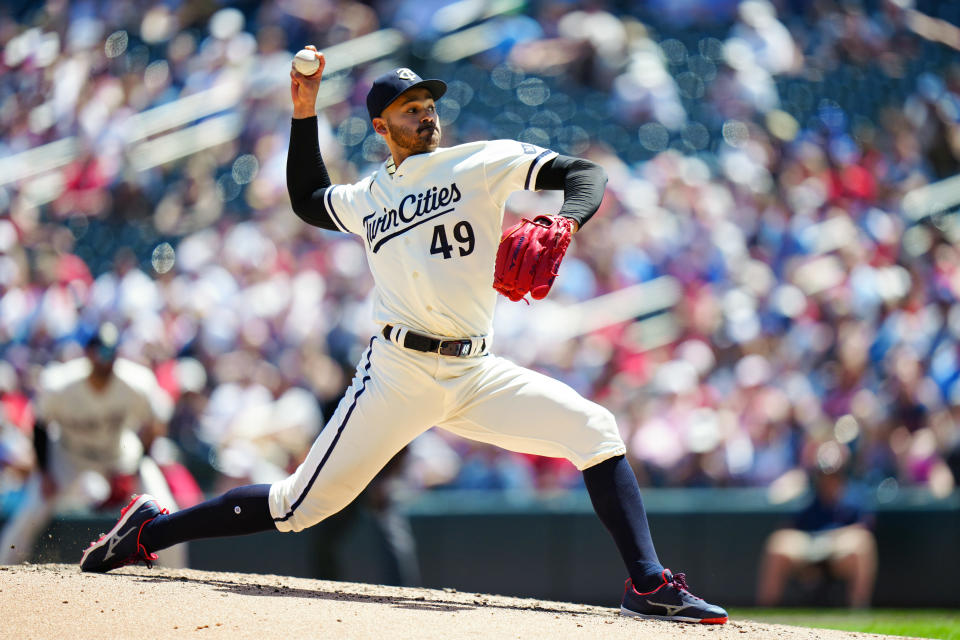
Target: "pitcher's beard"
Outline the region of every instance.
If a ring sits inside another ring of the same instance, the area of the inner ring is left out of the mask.
[[[411,155],[430,152],[434,150],[439,146],[440,138],[440,130],[439,126],[433,128],[429,134],[419,132],[419,130],[415,131],[402,127],[391,125],[388,121],[387,126],[392,140],[399,146],[408,151]]]

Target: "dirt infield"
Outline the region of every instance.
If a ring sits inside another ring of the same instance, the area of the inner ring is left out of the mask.
[[[387,587],[276,576],[130,567],[106,575],[84,574],[74,565],[46,565],[0,566],[0,639],[55,638],[137,639],[142,638],[218,638],[267,640],[297,638],[367,639],[373,638],[462,639],[534,638],[633,639],[667,640],[709,638],[713,640],[880,638],[884,636],[775,625],[735,620],[724,626],[678,624],[621,618],[617,609],[444,590]]]

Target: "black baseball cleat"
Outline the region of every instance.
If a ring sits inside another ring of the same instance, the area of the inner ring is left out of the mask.
[[[92,543],[84,552],[80,562],[81,571],[103,573],[119,567],[143,561],[149,567],[157,559],[157,555],[149,552],[140,543],[140,537],[144,526],[158,515],[168,513],[167,509],[161,509],[153,496],[146,494],[134,497],[128,505],[121,512],[121,517],[111,531]]]
[[[621,607],[621,615],[627,616],[678,622],[687,622],[707,624],[725,624],[728,620],[728,614],[723,608],[708,603],[690,592],[685,581],[685,574],[679,573],[674,575],[669,569],[665,569],[662,574],[663,582],[654,590],[647,592],[638,592],[629,578],[626,582],[624,596]]]

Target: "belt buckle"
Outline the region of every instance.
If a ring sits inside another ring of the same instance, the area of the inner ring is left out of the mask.
[[[472,347],[472,342],[469,340],[452,340],[450,341],[442,341],[438,348],[438,353],[442,355],[458,357],[462,357],[468,355]]]

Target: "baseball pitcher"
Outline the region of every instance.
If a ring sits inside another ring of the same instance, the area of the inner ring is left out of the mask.
[[[288,189],[294,212],[309,225],[356,235],[362,240],[375,284],[374,318],[380,326],[358,363],[354,380],[302,465],[289,478],[271,485],[241,487],[191,509],[167,515],[148,494],[130,503],[112,531],[86,549],[80,566],[86,571],[106,571],[127,562],[150,561],[154,551],[191,538],[255,532],[261,530],[298,531],[317,523],[349,504],[389,459],[423,431],[435,426],[474,440],[525,453],[565,458],[581,469],[596,512],[611,533],[625,561],[629,575],[621,608],[624,615],[703,623],[726,623],[726,611],[690,594],[683,575],[664,568],[656,555],[636,479],[624,456],[626,450],[612,414],[560,382],[492,354],[492,318],[498,292],[514,300],[547,296],[572,235],[600,206],[606,180],[603,170],[593,163],[513,140],[472,142],[444,149],[436,104],[447,88],[442,80],[424,80],[407,67],[393,70],[375,79],[366,101],[372,128],[382,137],[391,153],[375,172],[354,184],[332,184],[319,149],[315,104],[326,60],[315,52],[320,68],[309,77],[291,70],[293,117],[287,167]],[[504,205],[512,191],[562,188],[565,198],[558,213],[525,220],[502,234]]]

